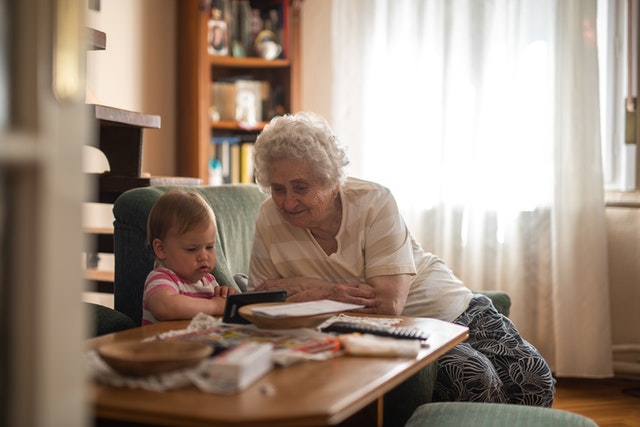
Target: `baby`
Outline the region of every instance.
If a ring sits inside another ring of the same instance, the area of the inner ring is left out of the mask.
[[[227,295],[238,292],[235,288],[224,286],[219,286],[211,272],[216,262],[216,224],[213,210],[199,193],[176,188],[167,192],[159,198],[150,211],[147,228],[148,240],[156,258],[155,267],[148,275],[144,287],[142,325],[149,324],[159,321],[183,319],[191,319],[200,312],[211,315],[219,315],[223,313]]]

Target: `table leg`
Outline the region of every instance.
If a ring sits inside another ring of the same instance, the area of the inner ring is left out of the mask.
[[[339,424],[337,425],[340,427],[364,427],[368,426],[375,427],[383,427],[383,398],[381,397],[376,400]]]

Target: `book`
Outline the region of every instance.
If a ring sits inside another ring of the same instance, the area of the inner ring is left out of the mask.
[[[229,182],[233,184],[240,183],[240,145],[238,143],[230,145],[230,177]]]
[[[252,47],[253,43],[252,34],[252,14],[251,5],[249,0],[234,0],[231,4],[231,14],[229,22],[231,38],[232,51],[232,55],[236,57],[242,57],[251,56],[253,53]]]
[[[235,178],[235,182],[239,182],[239,144],[240,140],[238,137],[230,136],[217,136],[212,138],[212,148],[214,146],[215,158],[219,160],[221,168],[222,179],[224,183],[231,183]],[[237,150],[238,154],[234,155]]]
[[[254,143],[252,142],[244,142],[240,144],[240,183],[254,183],[254,169],[253,160],[252,156]]]
[[[240,392],[256,381],[270,371],[273,365],[272,358],[273,346],[269,343],[265,343],[245,342],[234,347],[213,358],[209,363],[207,370],[208,381],[201,385],[207,386],[207,391],[228,394]]]

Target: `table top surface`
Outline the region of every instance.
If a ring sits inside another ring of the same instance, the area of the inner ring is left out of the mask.
[[[285,368],[277,367],[239,394],[227,395],[204,393],[193,387],[161,392],[116,387],[95,383],[91,384],[89,397],[96,417],[117,420],[163,425],[196,426],[305,426],[334,425],[346,419],[434,361],[453,347],[467,338],[468,328],[434,319],[402,317],[402,322],[396,326],[421,328],[431,334],[416,358],[396,357],[362,357],[342,356],[319,362],[313,361],[299,363]],[[159,322],[159,323],[87,340],[87,349],[94,349],[106,343],[145,339],[170,330],[184,329],[190,321]]]

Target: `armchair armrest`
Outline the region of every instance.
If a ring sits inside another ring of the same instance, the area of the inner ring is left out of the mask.
[[[487,290],[483,291],[476,291],[475,293],[483,294],[491,299],[497,311],[504,315],[504,316],[508,317],[510,313],[511,301],[510,297],[506,292],[494,290]]]

